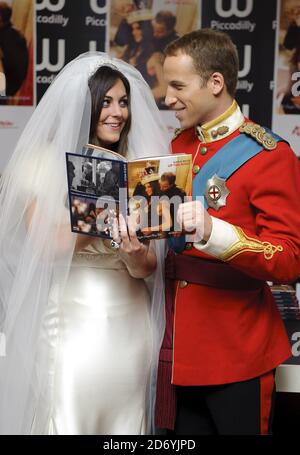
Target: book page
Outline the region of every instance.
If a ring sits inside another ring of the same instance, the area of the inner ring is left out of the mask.
[[[97,236],[112,239],[112,231],[114,218],[120,213],[127,214],[127,165],[126,161],[116,159],[119,155],[104,149],[87,146],[83,151],[92,151],[96,150],[97,156],[92,153],[87,153],[83,155],[68,153],[66,155],[68,179],[68,186],[71,228],[72,232]]]
[[[165,238],[169,236],[179,235],[183,233],[182,227],[178,225],[176,216],[179,205],[184,201],[185,197],[191,195],[192,189],[192,156],[188,154],[178,154],[154,158],[146,158],[142,160],[136,160],[128,162],[128,184],[129,210],[131,214],[136,213],[140,226],[138,233],[139,238],[153,239],[158,238]]]

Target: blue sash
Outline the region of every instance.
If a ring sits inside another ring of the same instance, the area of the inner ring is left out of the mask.
[[[219,177],[226,180],[238,169],[249,160],[260,152],[264,150],[263,146],[250,136],[246,134],[241,134],[228,142],[220,149],[215,154],[212,158],[208,160],[197,175],[193,178],[193,189],[192,194],[194,201],[197,196],[203,196],[205,192],[207,180],[211,178],[215,173]],[[177,253],[183,252],[185,245],[185,236],[175,238],[169,238],[168,241],[169,246]],[[282,138],[271,131],[267,128],[265,128],[266,132],[269,132],[276,141],[283,141]],[[204,205],[206,209],[208,206],[206,199],[204,197]]]

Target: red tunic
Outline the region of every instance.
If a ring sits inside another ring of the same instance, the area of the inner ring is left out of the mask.
[[[190,283],[182,289],[177,283],[175,303],[173,351],[172,383],[178,385],[204,385],[221,384],[246,380],[272,370],[290,356],[290,347],[284,326],[267,283],[261,290],[242,291],[218,289]],[[255,278],[283,283],[295,280],[300,273],[300,168],[296,156],[286,143],[279,142],[275,150],[269,151],[264,150],[252,158],[228,178],[226,185],[230,192],[225,206],[218,210],[208,209],[209,214],[243,229],[239,232],[240,241],[222,257],[223,261]],[[198,149],[194,163],[201,167],[226,143],[239,134],[239,129],[223,139],[200,144],[194,128],[182,132],[173,142],[173,153],[191,153],[194,157]],[[181,254],[203,257],[208,261],[217,259],[193,248]],[[202,146],[207,148],[207,153],[201,155],[200,151]]]

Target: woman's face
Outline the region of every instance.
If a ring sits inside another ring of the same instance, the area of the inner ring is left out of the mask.
[[[143,35],[142,30],[139,23],[137,22],[132,24],[132,34],[135,41],[136,42],[138,43],[142,41]]]
[[[148,196],[152,196],[153,194],[153,189],[150,183],[146,183],[145,186],[145,192],[147,195]]]
[[[122,81],[119,79],[116,83],[106,94],[104,98],[103,105],[97,127],[97,136],[101,143],[108,146],[119,141],[121,133],[127,121],[129,115],[128,104],[128,98],[125,87]]]

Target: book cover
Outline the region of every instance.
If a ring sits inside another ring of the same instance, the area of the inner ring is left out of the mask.
[[[180,154],[145,158],[141,159],[128,161],[122,156],[110,150],[88,144],[83,149],[81,155],[70,153],[66,153],[71,228],[73,232],[97,236],[111,239],[113,221],[121,212],[126,220],[126,215],[132,216],[137,224],[137,235],[139,239],[158,239],[183,233],[182,228],[178,225],[176,214],[179,204],[183,202],[185,197],[191,194],[192,188],[192,157],[188,154]]]

